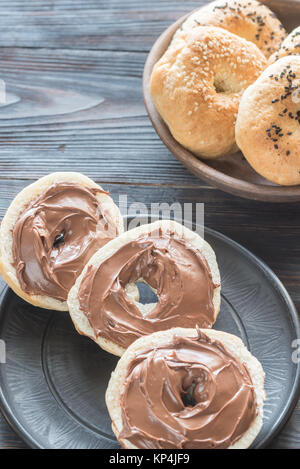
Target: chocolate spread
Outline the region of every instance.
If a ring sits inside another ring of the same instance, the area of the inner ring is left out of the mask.
[[[124,245],[98,266],[89,266],[85,276],[80,286],[78,296],[81,309],[87,316],[96,336],[101,336],[113,341],[122,347],[127,348],[133,341],[142,336],[160,330],[165,330],[176,326],[209,328],[214,323],[215,317],[213,301],[214,285],[209,267],[205,259],[200,252],[175,233],[166,233],[159,229],[152,233],[145,233],[137,239]],[[148,313],[143,315],[135,302],[126,295],[126,284],[142,280],[157,291],[158,301],[155,307]]]
[[[118,234],[115,222],[103,211],[96,197],[97,192],[105,192],[100,189],[86,187],[72,182],[59,182],[53,184],[43,193],[30,203],[20,215],[13,229],[13,257],[18,279],[23,290],[28,294],[45,295],[64,301],[67,297],[69,291],[84,266],[93,254],[103,245]]]
[[[239,440],[252,424],[257,415],[257,408],[254,388],[247,368],[224,347],[219,341],[211,339],[200,330],[197,338],[183,338],[175,336],[171,344],[160,346],[136,355],[130,363],[121,398],[121,404],[123,427],[119,437],[128,440],[138,448],[165,449],[192,449],[227,448]]]

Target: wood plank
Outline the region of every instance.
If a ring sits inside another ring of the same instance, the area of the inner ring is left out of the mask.
[[[170,23],[187,12],[204,4],[205,0],[182,2],[176,0],[170,1],[164,0],[151,2],[151,5],[135,0],[130,0],[122,3],[118,1],[104,2],[92,2],[76,1],[73,9],[73,2],[67,1],[62,3],[58,2],[26,2],[26,6],[20,2],[5,2],[1,7],[0,25],[1,31],[0,46],[4,47],[47,47],[62,48],[146,51],[151,47],[154,37],[158,36]]]
[[[191,1],[169,0],[154,0],[149,3],[136,0],[130,0],[123,2],[116,0],[105,1],[89,0],[90,1],[77,0],[49,1],[33,0],[26,2],[19,0],[1,2],[0,28],[1,26],[0,46],[7,47],[47,47],[58,48],[148,51],[156,37],[172,22],[192,10],[208,2],[205,0]],[[274,11],[280,14],[283,20],[287,10],[292,8],[290,5],[286,6],[284,0],[264,0],[266,4],[271,4]],[[298,21],[295,17],[295,26]]]
[[[180,186],[198,186],[206,185],[189,173],[173,156],[165,147],[154,131],[146,114],[142,98],[142,74],[146,54],[94,51],[77,51],[40,49],[36,50],[1,48],[0,53],[1,78],[5,80],[9,105],[0,107],[0,178],[36,178],[53,171],[65,169],[83,171],[90,176],[113,182],[161,184],[174,184]]]
[[[25,2],[22,0],[1,0],[1,10],[4,12],[9,12],[16,11],[21,12],[25,11],[38,12],[45,12],[54,11],[59,14],[64,11],[77,11],[82,9],[87,10],[126,10],[128,11],[157,9],[161,11],[175,10],[182,10],[184,2],[185,8],[190,9],[197,7],[199,4],[208,2],[208,0],[197,1],[185,0],[183,3],[182,0],[154,0],[150,2],[142,2],[139,0],[127,0],[126,2],[118,0],[28,0]]]

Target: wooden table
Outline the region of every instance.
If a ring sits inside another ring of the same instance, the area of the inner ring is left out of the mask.
[[[142,72],[147,53],[157,36],[174,20],[206,1],[159,0],[47,0],[0,0],[0,78],[5,80],[7,88],[7,105],[0,108],[0,219],[3,215],[12,198],[25,186],[38,177],[57,170],[78,170],[91,177],[108,189],[117,203],[119,194],[127,194],[129,203],[139,201],[148,205],[152,202],[203,202],[205,206],[205,224],[227,235],[249,249],[264,260],[282,280],[299,310],[300,306],[300,243],[299,204],[268,204],[236,198],[207,185],[190,174],[168,151],[154,132],[145,111],[142,96]],[[272,448],[300,448],[300,406],[298,405],[286,427],[273,442]],[[0,448],[26,448],[0,415]]]

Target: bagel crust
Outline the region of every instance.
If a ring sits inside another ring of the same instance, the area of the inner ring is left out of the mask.
[[[193,13],[182,25],[179,31],[175,35],[176,39],[182,32],[190,30],[199,26],[206,26],[210,25],[223,28],[232,33],[254,43],[262,52],[267,59],[272,54],[277,51],[286,36],[286,32],[282,24],[273,12],[266,6],[255,0],[217,0],[201,8]]]
[[[236,140],[239,147],[250,164],[257,172],[273,183],[288,186],[300,184],[300,154],[299,150],[300,134],[300,56],[289,56],[281,58],[267,68],[258,80],[247,89],[242,98],[236,124]]]
[[[252,388],[254,392],[256,410],[254,415],[243,428],[238,438],[231,444],[223,446],[229,449],[246,449],[251,445],[261,429],[263,420],[263,403],[265,398],[264,383],[265,374],[260,363],[247,349],[239,338],[231,334],[215,330],[174,328],[167,331],[160,331],[139,339],[129,347],[119,361],[110,379],[106,393],[106,402],[112,422],[112,428],[117,438],[125,449],[137,449],[146,447],[150,449],[160,448],[164,449],[179,448],[191,447],[197,449],[197,441],[187,440],[195,422],[197,426],[203,421],[209,423],[209,411],[211,403],[210,384],[210,379],[201,381],[202,385],[198,399],[201,403],[203,396],[202,392],[206,392],[204,412],[195,404],[185,404],[180,398],[180,388],[192,386],[193,392],[197,393],[197,389],[193,387],[193,383],[197,386],[197,380],[193,381],[193,374],[196,373],[197,378],[201,380],[201,367],[210,374],[213,369],[217,370],[211,355],[202,355],[201,360],[191,360],[194,365],[190,368],[190,358],[185,359],[187,363],[186,374],[182,372],[181,357],[187,357],[184,344],[185,340],[207,342],[221,352],[225,350],[240,367],[245,367],[252,383]],[[233,413],[226,417],[223,426],[220,420],[210,427],[209,433],[199,447],[215,447],[215,433],[219,431],[223,434],[228,424],[236,419],[241,423],[243,415],[237,415]],[[126,407],[129,386],[134,386],[139,368],[140,363],[145,363],[149,368],[149,373],[139,378],[143,393],[136,393],[136,407]],[[151,372],[151,365],[155,370],[158,363],[150,358],[163,348],[167,349],[166,362],[170,362],[171,368],[171,377],[167,377],[167,369],[161,374]],[[224,394],[230,396],[231,388],[238,381],[234,378],[227,381],[227,392]],[[219,413],[216,409],[218,402],[214,401],[211,417],[213,421],[219,418]],[[169,423],[168,430],[158,431],[160,418],[162,419],[162,426],[166,418]],[[152,391],[159,387],[164,387],[165,393]],[[182,424],[185,429],[180,439],[179,429]],[[183,339],[182,345],[176,348],[176,343]],[[214,391],[213,396],[218,396],[218,386]],[[243,409],[251,410],[251,402]],[[224,386],[224,380],[220,380],[219,385]],[[160,400],[154,405],[152,401],[157,399]],[[221,391],[220,398],[226,398]],[[135,414],[139,421],[133,421]],[[179,424],[182,415],[184,420]],[[197,432],[192,434],[197,438]],[[181,377],[178,382],[178,373]],[[219,381],[212,380],[214,384]],[[146,405],[142,404],[144,398]],[[210,357],[207,362],[205,357]],[[138,413],[133,409],[139,409]],[[222,439],[218,443],[222,445]]]
[[[15,242],[13,236],[14,230],[24,212],[39,200],[49,189],[54,188],[56,184],[61,184],[66,187],[73,185],[84,190],[88,189],[95,193],[95,202],[101,210],[101,214],[105,214],[105,219],[110,220],[109,223],[114,232],[121,233],[124,231],[122,218],[119,210],[107,193],[97,184],[87,177],[79,173],[71,172],[58,172],[47,175],[22,190],[15,198],[9,207],[2,221],[0,228],[0,273],[3,278],[14,291],[18,295],[26,301],[36,306],[48,309],[67,311],[68,309],[66,301],[44,294],[39,294],[26,291],[26,286],[21,284],[17,269],[20,267],[15,264]],[[36,223],[42,234],[43,226],[39,218]],[[100,216],[99,221],[99,229],[102,224]],[[51,218],[55,226],[55,216]],[[38,237],[36,237],[34,242],[38,242]],[[73,218],[71,213],[69,219]],[[72,229],[72,220],[70,228]],[[49,250],[48,246],[44,248]]]
[[[159,113],[168,126],[173,136],[179,143],[199,157],[210,159],[219,157],[236,150],[234,126],[241,96],[246,88],[257,79],[266,65],[265,57],[254,44],[220,28],[199,26],[181,35],[180,39],[173,42],[169,48],[153,68],[150,85],[151,96]]]
[[[269,64],[273,63],[277,60],[282,57],[293,55],[300,55],[300,26],[296,28],[286,37],[286,38],[281,45],[278,51],[277,51],[271,56],[269,60]]]
[[[168,220],[161,220],[148,225],[143,225],[128,231],[108,243],[91,258],[69,293],[68,304],[71,317],[78,332],[91,338],[102,348],[116,355],[122,355],[129,344],[139,337],[158,330],[168,329],[174,325],[195,325],[204,323],[210,328],[215,321],[220,308],[220,276],[214,252],[210,246],[196,233],[176,222]],[[141,305],[133,297],[135,282],[147,282],[158,297],[158,303]]]

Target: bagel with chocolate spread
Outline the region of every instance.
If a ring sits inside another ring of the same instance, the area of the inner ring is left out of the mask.
[[[279,185],[290,186],[300,184],[300,153],[299,149],[300,135],[300,56],[293,55],[281,58],[267,68],[254,84],[250,86],[243,95],[240,105],[236,125],[236,140],[239,147],[250,164],[257,172],[270,181]]]
[[[209,328],[215,323],[220,307],[220,276],[214,251],[198,234],[173,221],[163,220],[147,225],[143,225],[128,231],[108,243],[91,258],[69,293],[68,304],[71,317],[78,332],[91,338],[104,349],[116,355],[122,355],[127,347],[138,338],[156,331],[168,329],[175,326],[196,327],[196,325]],[[128,285],[144,281],[157,294],[158,302],[153,304],[142,304],[137,302],[128,291]]]
[[[174,39],[169,47],[159,61],[153,67],[150,83],[150,91],[154,105],[175,139],[183,146],[199,157],[206,159],[218,158],[232,152],[237,151],[234,128],[240,100],[245,89],[258,78],[267,64],[264,54],[254,44],[223,29],[213,26],[200,26],[183,32],[179,39]]]
[[[79,173],[69,172],[58,172],[43,177],[21,191],[15,198],[9,207],[2,221],[0,229],[0,272],[3,278],[18,295],[33,305],[49,309],[67,310],[67,296],[78,275],[93,254],[108,241],[123,232],[123,221],[119,210],[107,192],[89,178]]]
[[[123,448],[130,449],[244,449],[250,446],[260,431],[263,419],[263,403],[265,398],[264,383],[264,374],[261,364],[247,349],[241,340],[236,336],[216,330],[174,328],[170,330],[157,332],[137,340],[124,353],[111,376],[106,393],[106,402],[112,422],[112,428]]]
[[[255,44],[267,58],[272,54],[277,51],[286,36],[286,32],[282,24],[273,12],[265,5],[255,0],[217,0],[195,11],[187,18],[179,29],[175,34],[176,39],[184,32],[202,26],[214,26],[222,28]]]
[[[271,64],[275,62],[277,60],[282,57],[293,55],[300,55],[300,26],[296,28],[285,38],[285,39],[282,43],[278,51],[277,51],[270,57],[269,62]]]

